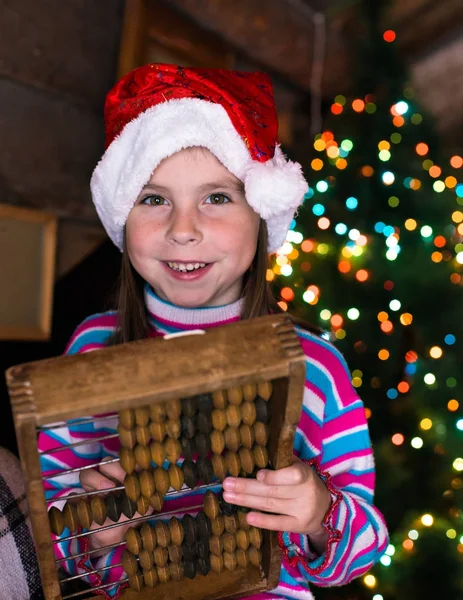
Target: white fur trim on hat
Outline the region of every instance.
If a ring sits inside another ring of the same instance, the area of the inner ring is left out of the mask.
[[[91,188],[94,203],[98,214],[109,236],[119,249],[123,250],[123,229],[128,216],[140,192],[147,183],[156,167],[166,158],[185,148],[196,147],[206,147],[234,175],[244,183],[247,202],[267,223],[269,237],[268,252],[275,252],[284,242],[291,222],[297,209],[301,204],[308,186],[302,174],[300,165],[287,160],[278,146],[274,158],[264,163],[253,160],[243,140],[233,125],[226,111],[221,105],[198,99],[186,98],[168,101],[147,110],[125,126],[119,136],[115,138],[107,149],[92,175]]]

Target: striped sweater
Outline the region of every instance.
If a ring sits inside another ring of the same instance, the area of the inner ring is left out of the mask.
[[[295,436],[294,453],[302,459],[307,460],[325,481],[332,495],[332,506],[324,522],[329,535],[326,550],[320,557],[312,551],[307,536],[285,532],[280,535],[280,543],[285,546],[279,585],[272,593],[253,595],[253,600],[271,599],[275,597],[314,600],[308,585],[325,586],[342,585],[363,574],[380,558],[387,546],[387,532],[383,517],[372,503],[375,478],[373,456],[363,405],[351,383],[349,371],[343,357],[329,342],[302,329],[296,328],[306,359],[306,380],[301,419]],[[65,469],[80,467],[95,462],[106,456],[116,456],[119,448],[118,438],[92,444],[92,439],[115,431],[115,419],[103,418],[86,425],[68,423],[61,428],[43,431],[39,437],[39,451],[45,451],[66,443],[88,440],[86,444],[40,458],[43,475]],[[146,287],[145,298],[153,337],[183,330],[214,327],[239,320],[243,300],[225,306],[194,309],[176,307],[157,298],[150,289]],[[77,328],[66,349],[67,354],[83,353],[103,348],[116,327],[117,317],[115,311],[90,316]],[[70,574],[83,573],[119,564],[123,547],[119,547],[96,559],[90,559],[85,553],[88,547],[88,540],[83,537],[55,545],[58,559],[78,553],[83,556],[61,563]],[[45,495],[58,499],[54,505],[63,508],[64,500],[58,501],[73,491],[82,491],[77,473],[48,480]],[[166,502],[163,510],[175,510],[180,517],[192,506],[198,505],[194,491],[186,489],[173,499]],[[95,586],[119,581],[125,575],[119,566],[102,572],[88,575],[85,579]],[[121,591],[121,585],[115,585],[100,592],[106,597],[116,598]],[[62,537],[70,534],[66,529]]]

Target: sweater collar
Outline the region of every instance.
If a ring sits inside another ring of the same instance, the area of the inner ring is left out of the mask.
[[[239,320],[244,306],[244,298],[239,299],[233,303],[221,306],[206,307],[200,308],[185,308],[177,306],[159,298],[148,284],[146,284],[144,292],[146,306],[148,310],[150,323],[156,331],[163,334],[186,330],[199,329],[205,329],[225,324]]]

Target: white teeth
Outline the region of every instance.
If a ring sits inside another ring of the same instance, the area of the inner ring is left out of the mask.
[[[167,263],[171,269],[182,272],[192,271],[206,266],[206,263],[183,263],[167,262]]]

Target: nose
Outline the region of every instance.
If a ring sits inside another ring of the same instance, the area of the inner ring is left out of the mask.
[[[198,217],[195,210],[193,208],[187,209],[176,208],[172,213],[171,221],[168,231],[168,238],[170,242],[181,245],[196,244],[202,240],[202,233],[199,226]]]

